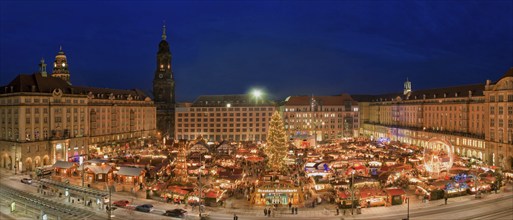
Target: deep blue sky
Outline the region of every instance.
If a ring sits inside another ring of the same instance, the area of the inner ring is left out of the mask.
[[[483,82],[487,79],[497,80],[513,63],[513,4],[511,0],[501,1],[375,1],[267,1],[163,2],[153,1],[141,2],[129,1],[99,2],[53,1],[49,2],[27,1],[0,2],[0,85],[8,84],[17,74],[36,72],[41,57],[51,64],[61,44],[67,55],[73,84],[115,88],[139,88],[150,92],[155,69],[155,58],[161,35],[162,20],[166,20],[173,59],[177,100],[190,102],[200,95],[215,94],[240,94],[255,86],[264,88],[275,98],[305,94],[329,95],[346,92],[354,94],[376,94],[402,91],[403,81],[409,76],[413,90]]]

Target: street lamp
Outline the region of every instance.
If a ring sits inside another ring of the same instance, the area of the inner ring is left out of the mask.
[[[199,177],[199,188],[200,192],[199,205],[199,215],[200,219],[202,218],[201,214],[202,210],[201,203],[202,205],[201,201],[202,197],[202,190],[201,175],[202,165],[203,167],[202,161],[203,155],[200,155],[200,160]]]
[[[353,215],[354,209],[354,177],[355,171],[354,166],[351,172],[351,186],[350,184],[351,190],[351,215]]]
[[[409,197],[406,198],[407,206],[407,216],[406,220],[409,220]]]
[[[256,104],[258,104],[258,99],[263,95],[262,91],[258,89],[254,89],[251,93],[252,95],[256,100]]]

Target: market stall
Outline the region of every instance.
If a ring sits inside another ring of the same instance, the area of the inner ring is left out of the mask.
[[[403,204],[404,201],[406,197],[406,193],[403,189],[397,188],[386,188],[385,191],[387,195],[387,202],[392,205],[398,205]]]
[[[256,205],[264,205],[281,204],[286,205],[284,204],[292,203],[293,205],[297,205],[302,204],[303,200],[303,194],[300,188],[290,184],[266,183],[257,187],[253,195],[252,203]]]

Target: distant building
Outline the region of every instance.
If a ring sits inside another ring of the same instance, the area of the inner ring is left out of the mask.
[[[19,75],[8,84],[0,87],[0,167],[12,169],[19,171],[32,171],[36,167],[52,164],[59,160],[78,160],[79,155],[87,155],[93,151],[100,152],[109,152],[129,143],[141,144],[142,139],[155,135],[156,111],[152,100],[143,92],[139,90],[125,90],[75,86],[71,86],[67,60],[61,47],[54,65],[54,72],[49,76],[46,71],[46,64],[41,60],[39,73]]]
[[[264,99],[255,99],[248,95],[219,95],[215,96],[200,96],[192,103],[184,103],[177,106],[175,116],[176,116],[175,135],[175,139],[182,139],[193,140],[200,136],[207,140],[219,142],[223,140],[240,141],[265,141],[267,136],[269,120],[276,109],[274,102]]]
[[[478,158],[491,165],[500,166],[509,170],[513,169],[513,68],[510,68],[499,80],[493,83],[489,80],[484,84],[478,84],[458,86],[436,89],[412,90],[411,83],[407,80],[403,93],[398,93],[382,95],[353,95],[352,97],[359,101],[360,106],[361,124],[360,133],[373,138],[382,138],[425,147],[431,138],[442,138],[449,141],[455,148],[451,150],[460,156]]]
[[[343,95],[333,96],[291,96],[287,98],[280,107],[283,114],[283,118],[287,135],[292,139],[300,138],[305,139],[313,138],[317,141],[325,141],[358,136],[359,122],[359,118],[358,103],[352,99],[350,95],[344,94]]]
[[[175,83],[172,68],[172,55],[169,46],[169,44],[166,40],[166,28],[164,24],[163,28],[162,39],[159,44],[159,48],[157,53],[156,68],[153,81],[153,93],[155,104],[157,108],[157,128],[160,138],[168,137],[170,138],[174,137],[175,118]]]

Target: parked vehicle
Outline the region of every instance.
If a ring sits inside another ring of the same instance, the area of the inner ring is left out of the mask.
[[[151,212],[152,208],[153,210],[153,205],[149,204],[145,204],[137,206],[136,206],[135,210],[137,211],[144,212]]]
[[[181,218],[184,218],[186,215],[187,213],[188,212],[182,209],[174,209],[172,210],[165,210],[167,211],[163,214],[166,216]]]
[[[32,184],[32,179],[28,178],[24,178],[20,180],[22,181],[20,182],[27,184]]]
[[[125,200],[121,200],[113,202],[113,205],[120,207],[126,207],[129,203],[129,201]]]
[[[37,176],[41,176],[39,177],[50,175],[53,173],[54,169],[55,168],[51,165],[47,165],[49,166],[45,166],[36,168],[36,172]]]

